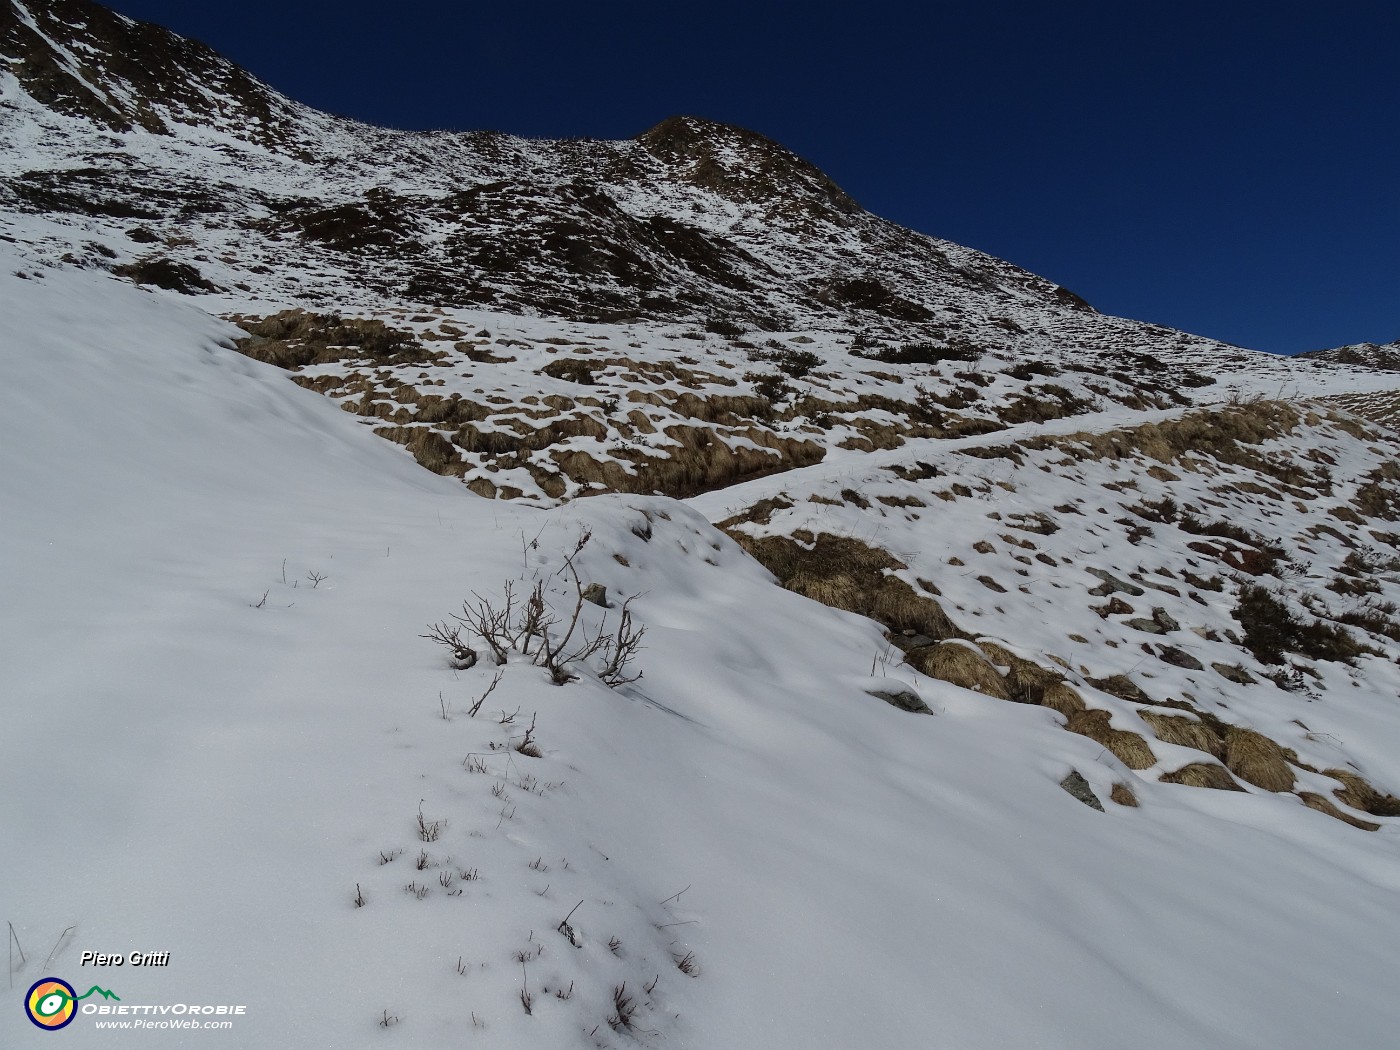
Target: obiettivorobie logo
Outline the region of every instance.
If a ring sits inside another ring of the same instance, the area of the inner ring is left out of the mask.
[[[112,992],[95,985],[80,997],[70,983],[58,978],[48,977],[40,980],[31,986],[25,998],[25,1011],[30,1021],[39,1028],[50,1031],[61,1029],[71,1023],[77,1013],[77,1002],[96,994],[105,999],[120,1001],[119,997]]]
[[[161,1004],[123,1002],[114,992],[95,985],[79,996],[72,984],[58,977],[46,977],[34,983],[24,997],[25,1014],[35,1026],[47,1031],[56,1031],[69,1025],[79,1013],[92,1016],[97,1029],[228,1029],[234,1026],[233,1018],[245,1016],[247,1005],[178,1002]]]

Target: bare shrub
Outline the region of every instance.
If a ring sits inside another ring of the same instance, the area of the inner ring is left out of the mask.
[[[626,994],[626,986],[625,982],[613,989],[613,997],[614,1013],[607,1018],[607,1022],[614,1031],[621,1029],[631,1030],[634,1026],[634,1016],[637,1009],[637,1005],[634,999]]]
[[[460,632],[467,629],[485,644],[497,665],[505,665],[513,652],[548,670],[554,683],[560,686],[578,678],[570,668],[601,654],[600,680],[614,688],[640,679],[641,672],[629,673],[640,650],[646,627],[635,624],[631,605],[636,596],[627,599],[621,608],[619,629],[611,633],[606,630],[607,617],[591,632],[581,623],[584,606],[594,592],[584,585],[575,561],[592,536],[584,530],[556,576],[567,575],[573,587],[571,607],[565,616],[552,609],[544,580],[537,581],[526,598],[521,602],[510,580],[504,585],[502,598],[495,600],[473,593],[474,602],[464,601],[461,612],[450,615],[456,626],[445,621],[431,626],[427,637],[449,648],[455,661],[463,651],[476,655],[461,639]],[[473,716],[499,680],[499,676],[470,710]]]
[[[449,650],[449,662],[454,669],[466,669],[471,667],[477,662],[478,654],[460,638],[461,625],[455,626],[444,622],[429,625],[429,633],[420,636],[443,646]]]
[[[536,726],[536,715],[532,715],[532,720],[524,736],[514,747],[515,751],[527,757],[540,758],[543,753],[534,737]]]
[[[420,839],[425,842],[437,841],[446,825],[446,820],[428,820],[424,817],[421,801],[417,816],[417,828]]]

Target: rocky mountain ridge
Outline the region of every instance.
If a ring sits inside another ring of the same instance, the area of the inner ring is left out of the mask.
[[[411,133],[374,128],[311,110],[287,99],[204,47],[81,0],[7,0],[0,10],[0,128],[9,161],[2,170],[7,206],[93,227],[122,264],[159,256],[202,271],[203,279],[225,289],[245,285],[305,304],[405,300],[429,306],[539,312],[581,321],[666,320],[776,329],[808,327],[939,340],[955,336],[1032,349],[1057,344],[1213,349],[1211,341],[1098,315],[1073,293],[1003,261],[895,226],[865,211],[814,167],[759,134],[692,117],[673,117],[628,142],[525,140],[493,132]]]

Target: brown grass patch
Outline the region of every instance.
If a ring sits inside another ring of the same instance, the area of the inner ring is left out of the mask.
[[[1173,772],[1164,774],[1159,778],[1161,782],[1221,790],[1244,791],[1235,781],[1225,767],[1214,763],[1192,763]]]
[[[583,486],[600,485],[607,491],[648,493],[659,492],[679,499],[817,462],[825,456],[825,448],[813,442],[778,437],[766,431],[752,429],[736,434],[764,447],[754,448],[746,444],[729,447],[715,432],[704,428],[675,425],[666,428],[665,434],[680,444],[658,457],[639,452],[618,451],[615,455],[631,464],[632,471],[613,459],[598,459],[580,450],[556,451],[550,456],[558,470]]]
[[[392,328],[380,320],[347,318],[334,314],[315,314],[296,309],[261,318],[235,315],[228,318],[248,332],[250,337],[236,342],[237,349],[247,356],[288,369],[347,360],[367,360],[380,365],[432,364],[447,359],[443,352],[427,350],[412,332]]]
[[[1118,674],[1102,678],[1086,678],[1090,685],[1112,696],[1135,703],[1150,704],[1155,703],[1143,690],[1126,675]]]
[[[1046,685],[1040,700],[1041,705],[1058,711],[1068,718],[1086,710],[1085,702],[1077,690],[1062,681],[1058,681]]]
[[[1279,792],[1290,791],[1294,788],[1295,778],[1283,748],[1272,740],[1255,731],[1237,726],[1228,726],[1225,735],[1225,765],[1236,775],[1247,782],[1265,790]]]
[[[1139,716],[1152,727],[1155,736],[1163,742],[1186,747],[1207,753],[1216,758],[1223,758],[1226,750],[1224,738],[1210,726],[1200,721],[1183,716],[1169,715],[1155,711],[1140,711]]]
[[[469,466],[461,459],[455,447],[435,430],[425,428],[389,427],[377,427],[374,432],[378,435],[406,447],[420,465],[437,474],[461,476]]]
[[[1001,676],[988,660],[972,647],[956,641],[946,641],[910,654],[909,661],[926,675],[999,699],[1010,700],[1012,696]]]
[[[1012,700],[1023,703],[1056,707],[1068,716],[1085,708],[1084,702],[1077,692],[1065,684],[1062,675],[1019,656],[994,641],[982,641],[977,643],[993,665],[1009,667],[1005,681]],[[1046,702],[1053,688],[1055,704]]]
[[[1070,731],[1087,737],[1102,745],[1131,769],[1145,769],[1155,764],[1156,758],[1144,737],[1134,732],[1114,729],[1110,725],[1110,713],[1102,710],[1087,710],[1070,715],[1066,728]]]
[[[1368,831],[1375,831],[1379,829],[1380,825],[1353,816],[1342,811],[1323,795],[1312,792],[1300,792],[1298,796],[1308,808],[1324,813],[1357,828]]]
[[[1192,461],[1203,456],[1270,475],[1295,494],[1291,486],[1316,482],[1307,469],[1294,462],[1260,454],[1256,447],[1264,441],[1291,433],[1303,421],[1296,409],[1284,402],[1261,401],[1250,404],[1191,412],[1177,419],[1106,433],[1082,433],[1024,442],[1022,446],[1031,450],[1060,449],[1076,460],[1095,459],[1117,460],[1141,457],[1163,464],[1175,463],[1192,470]]]
[[[1137,808],[1139,803],[1135,794],[1126,784],[1118,782],[1113,785],[1110,795],[1110,800],[1119,805],[1130,808]]]
[[[791,537],[780,536],[756,538],[734,528],[727,531],[753,557],[771,571],[785,588],[836,608],[868,616],[896,633],[910,630],[937,640],[966,637],[934,599],[918,593],[912,586],[887,571],[906,567],[887,552],[849,537],[800,532]]]
[[[1352,808],[1367,812],[1373,815],[1391,817],[1400,816],[1400,800],[1394,796],[1380,792],[1360,775],[1350,771],[1338,769],[1328,769],[1323,772],[1327,775],[1341,781],[1344,787],[1333,792],[1338,799]]]

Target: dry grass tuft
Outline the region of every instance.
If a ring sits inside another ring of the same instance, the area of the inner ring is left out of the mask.
[[[1258,469],[1264,458],[1253,447],[1266,440],[1290,433],[1302,419],[1294,408],[1284,402],[1261,402],[1193,412],[1175,420],[1105,433],[1079,433],[1024,443],[1031,449],[1060,447],[1079,459],[1122,459],[1138,455],[1163,463],[1179,462],[1187,456],[1209,455],[1222,462]]]
[[[1066,726],[1068,730],[1092,739],[1103,746],[1131,769],[1137,770],[1147,768],[1155,764],[1156,758],[1145,738],[1134,732],[1114,729],[1110,725],[1110,713],[1102,710],[1087,710],[1071,715]]]
[[[1300,792],[1299,797],[1308,808],[1324,813],[1357,828],[1368,831],[1375,831],[1379,829],[1380,825],[1353,816],[1342,811],[1323,795],[1312,792]]]
[[[1255,731],[1236,726],[1228,726],[1225,733],[1225,765],[1236,775],[1247,782],[1265,790],[1278,792],[1291,791],[1296,781],[1282,746]]]
[[[1137,808],[1139,803],[1135,794],[1128,785],[1118,782],[1113,785],[1110,795],[1110,800],[1119,805],[1131,808]]]
[[[437,474],[461,476],[469,465],[462,460],[455,447],[435,430],[419,427],[377,427],[374,432],[378,435],[396,443],[404,445],[419,464]]]
[[[772,572],[787,589],[834,607],[873,618],[896,633],[911,630],[937,640],[967,636],[953,624],[936,600],[918,593],[907,582],[887,573],[905,566],[885,551],[849,537],[797,533],[795,538],[779,536],[756,538],[734,529],[729,533],[752,556]]]
[[[1222,790],[1240,791],[1244,790],[1235,781],[1225,767],[1214,763],[1192,763],[1173,772],[1163,774],[1159,779],[1163,782],[1203,788]]]
[[[1040,700],[1041,705],[1058,711],[1068,718],[1087,710],[1085,703],[1078,691],[1062,681],[1057,681],[1046,686]]]
[[[1328,769],[1323,772],[1327,775],[1341,781],[1344,787],[1333,792],[1337,798],[1350,807],[1367,812],[1373,815],[1391,817],[1400,815],[1400,800],[1392,795],[1381,793],[1360,775],[1350,771],[1338,769]]]
[[[665,428],[665,435],[676,443],[661,457],[638,451],[617,450],[614,455],[630,463],[631,470],[613,458],[598,459],[581,449],[556,450],[549,456],[558,470],[583,486],[599,485],[611,492],[659,492],[681,499],[729,485],[819,462],[825,456],[825,449],[815,442],[778,436],[769,431],[751,427],[724,436],[709,428],[676,424]],[[736,438],[734,445],[727,444],[722,436]]]
[[[335,314],[315,314],[297,309],[262,318],[237,316],[230,317],[251,336],[237,342],[237,349],[246,355],[287,369],[347,360],[366,360],[379,364],[432,364],[444,359],[443,353],[428,350],[410,331],[395,329],[376,319],[344,318]]]
[[[994,665],[1009,667],[1005,682],[1011,699],[1018,702],[1037,705],[1054,706],[1068,715],[1086,706],[1074,690],[1064,684],[1063,675],[1018,656],[1000,644],[990,641],[980,641],[978,645]],[[1054,688],[1056,704],[1047,703],[1047,694]],[[1056,705],[1065,705],[1068,710]]]
[[[1140,711],[1139,716],[1152,727],[1155,737],[1164,742],[1190,748],[1207,753],[1218,759],[1225,758],[1225,740],[1207,724],[1184,716],[1170,715],[1154,711]]]
[[[1125,674],[1119,674],[1097,679],[1093,678],[1087,679],[1090,684],[1096,688],[1120,699],[1136,703],[1149,704],[1154,702],[1144,691]]]
[[[955,641],[946,641],[910,654],[910,662],[925,674],[998,699],[1008,700],[1013,698],[1005,681],[992,664],[972,646]]]

